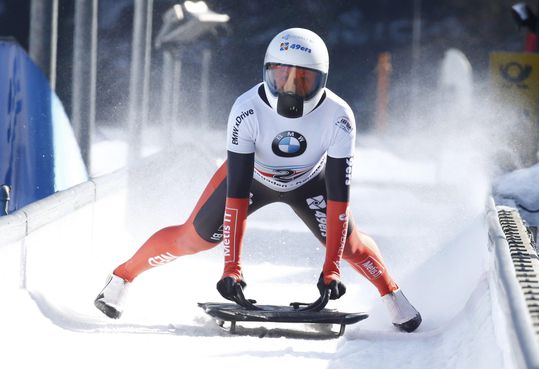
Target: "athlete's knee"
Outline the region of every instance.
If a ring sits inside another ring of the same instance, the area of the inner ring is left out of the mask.
[[[206,241],[198,235],[194,226],[190,223],[186,223],[180,225],[167,227],[160,230],[153,234],[148,240],[146,244],[152,245],[156,248],[166,247],[173,256],[180,256],[192,254],[212,248],[218,244]]]
[[[200,236],[192,223],[187,223],[177,227],[179,228],[173,231],[176,232],[176,236],[174,240],[173,246],[176,251],[179,255],[189,255],[193,254],[210,249],[218,245],[220,242],[211,242],[207,241]]]
[[[343,258],[346,260],[354,259],[362,256],[363,255],[367,255],[372,253],[379,254],[378,248],[376,242],[369,236],[363,233],[356,229],[354,229],[350,234],[346,241],[343,252]]]

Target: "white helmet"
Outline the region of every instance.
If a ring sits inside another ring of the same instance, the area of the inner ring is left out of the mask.
[[[271,107],[281,115],[290,118],[296,118],[306,115],[316,107],[323,95],[329,67],[329,57],[327,48],[323,40],[315,33],[306,29],[298,28],[292,28],[281,32],[270,42],[265,55],[263,74],[264,88]]]

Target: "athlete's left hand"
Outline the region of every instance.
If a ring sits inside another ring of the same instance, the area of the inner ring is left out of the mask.
[[[339,280],[333,279],[328,283],[325,282],[323,273],[322,272],[318,281],[317,286],[319,290],[321,295],[328,289],[330,290],[330,299],[333,300],[339,299],[341,297],[346,293],[346,286]]]

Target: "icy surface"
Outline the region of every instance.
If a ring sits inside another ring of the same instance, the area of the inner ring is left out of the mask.
[[[220,152],[200,151],[188,146],[176,150],[169,160],[160,162],[134,179],[127,190],[123,190],[35,232],[23,242],[0,248],[2,275],[2,311],[0,315],[2,362],[16,363],[15,367],[93,368],[100,367],[163,368],[340,368],[513,368],[505,324],[506,314],[499,305],[492,257],[489,251],[484,207],[490,188],[479,167],[472,171],[455,157],[428,157],[424,160],[410,159],[393,152],[382,144],[360,143],[354,173],[351,210],[359,227],[377,241],[392,274],[407,296],[423,315],[424,324],[413,334],[401,333],[394,328],[374,288],[348,266],[344,266],[343,274],[348,293],[330,306],[345,311],[367,311],[371,317],[349,328],[340,339],[323,339],[327,327],[243,324],[239,336],[231,336],[219,328],[197,306],[198,301],[222,301],[214,287],[222,272],[222,252],[220,247],[201,254],[185,257],[141,275],[132,285],[123,317],[117,321],[107,319],[93,307],[93,300],[102,287],[109,272],[133,253],[144,239],[158,228],[185,220],[213,171],[223,158]],[[276,204],[260,210],[249,219],[245,242],[244,271],[248,283],[247,294],[261,303],[286,304],[292,301],[312,301],[317,297],[316,282],[323,260],[323,249],[287,206]]]

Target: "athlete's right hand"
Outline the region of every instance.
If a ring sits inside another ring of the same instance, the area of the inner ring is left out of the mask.
[[[221,279],[217,284],[217,289],[222,296],[228,300],[235,301],[234,298],[236,295],[236,285],[240,285],[242,289],[246,287],[246,282],[241,279],[237,280],[237,279],[233,277],[228,276]]]

